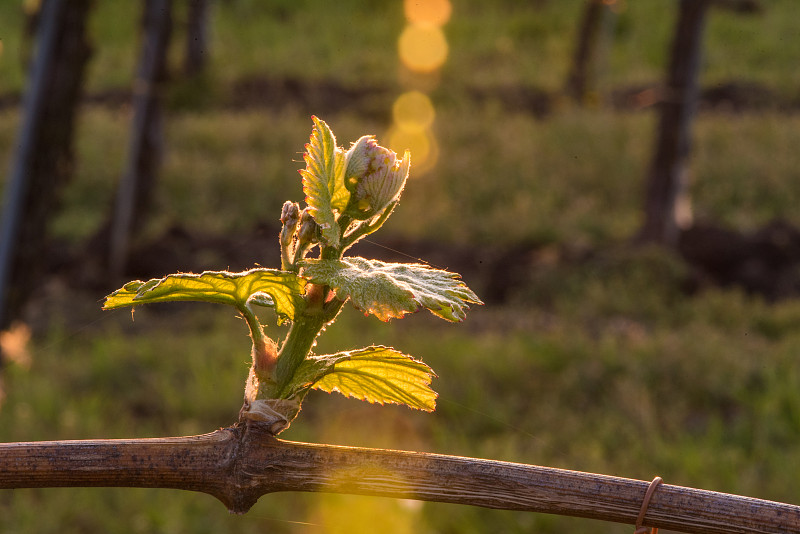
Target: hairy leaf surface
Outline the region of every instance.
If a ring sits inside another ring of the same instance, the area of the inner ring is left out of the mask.
[[[345,154],[336,144],[335,136],[327,124],[316,117],[312,117],[314,126],[304,157],[306,168],[301,170],[303,189],[310,212],[321,229],[324,240],[331,246],[338,247],[340,238],[334,209],[340,213],[347,207],[351,192],[345,187]]]
[[[384,321],[415,312],[422,306],[441,318],[451,321],[464,320],[469,303],[482,304],[479,298],[461,280],[458,274],[436,269],[420,264],[389,263],[357,257],[347,257],[340,260],[307,259],[303,264],[305,268],[303,275],[315,283],[327,285],[335,289],[338,297],[342,299],[349,297],[355,307]]]
[[[306,388],[317,389],[328,392],[336,392],[373,403],[385,403],[404,404],[412,408],[428,411],[434,411],[437,394],[429,386],[435,374],[429,366],[407,355],[388,347],[380,346],[372,346],[363,349],[322,356],[313,356],[303,362],[296,373],[294,382],[295,388]]]
[[[257,268],[245,272],[235,273],[224,271],[208,271],[198,274],[186,273],[174,274],[158,279],[152,279],[146,282],[138,281],[130,282],[107,297],[103,306],[106,310],[149,303],[173,301],[199,301],[232,305],[240,310],[250,302],[263,306],[273,306],[280,317],[293,319],[297,310],[304,304],[302,296],[306,282],[293,273],[273,269]]]

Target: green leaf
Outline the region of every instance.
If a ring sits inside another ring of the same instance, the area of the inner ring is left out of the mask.
[[[297,388],[309,388],[330,392],[336,392],[373,403],[385,403],[404,404],[412,408],[427,411],[434,411],[437,395],[430,387],[431,380],[436,375],[428,365],[394,349],[382,346],[372,346],[362,349],[323,356],[313,356],[305,360],[296,373],[293,382]]]
[[[313,116],[314,126],[304,157],[306,168],[301,170],[303,189],[310,212],[321,229],[323,238],[329,246],[338,247],[340,238],[335,211],[343,212],[350,198],[350,193],[345,184],[345,154],[342,149],[336,146],[336,138],[327,123]]]
[[[303,305],[303,293],[306,282],[293,273],[274,269],[256,268],[245,272],[235,273],[224,271],[206,271],[200,274],[182,273],[169,275],[160,279],[152,279],[146,282],[138,281],[130,282],[107,297],[102,308],[107,310],[140,304],[171,301],[199,301],[232,305],[241,310],[250,303],[274,307],[279,316],[291,319],[295,318],[295,314]]]
[[[422,306],[441,318],[451,321],[464,320],[469,303],[482,304],[480,300],[461,280],[458,274],[418,264],[388,263],[356,257],[347,257],[340,260],[305,259],[303,276],[315,283],[327,285],[335,289],[338,297],[343,300],[349,296],[355,307],[384,321],[415,312]]]

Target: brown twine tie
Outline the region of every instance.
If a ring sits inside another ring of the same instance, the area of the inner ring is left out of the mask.
[[[643,526],[643,521],[647,511],[651,498],[657,487],[662,481],[661,477],[656,476],[651,482],[645,494],[642,504],[635,526],[634,534],[657,534],[658,528],[652,528],[652,530]]]

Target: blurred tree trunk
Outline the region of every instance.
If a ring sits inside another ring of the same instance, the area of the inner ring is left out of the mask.
[[[7,328],[20,314],[24,304],[44,273],[48,246],[48,224],[57,208],[63,187],[73,172],[73,137],[75,117],[86,65],[92,52],[86,36],[86,26],[91,0],[48,0],[43,3],[37,39],[14,160],[5,194],[0,240],[0,330]]]
[[[660,117],[655,148],[646,184],[645,221],[639,235],[640,241],[658,243],[670,246],[676,246],[680,229],[691,224],[691,210],[688,190],[689,174],[688,164],[691,142],[691,123],[696,111],[698,99],[698,77],[705,21],[709,0],[680,0],[678,17],[674,34],[664,96],[660,104]]]
[[[206,67],[209,42],[210,0],[188,0],[189,4],[186,37],[186,51],[184,65],[184,74],[189,77],[194,77],[203,73]]]
[[[161,163],[163,151],[163,89],[167,76],[167,56],[172,24],[172,0],[145,0],[142,24],[142,45],[137,74],[133,84],[133,122],[126,167],[118,188],[116,201],[111,224],[109,242],[109,274],[113,277],[121,276],[125,268],[132,234],[140,227],[151,204],[157,176]]]
[[[614,3],[607,0],[587,0],[583,12],[571,68],[565,87],[565,93],[578,104],[585,104],[592,96],[597,94],[597,81],[603,49],[615,15],[613,8]]]

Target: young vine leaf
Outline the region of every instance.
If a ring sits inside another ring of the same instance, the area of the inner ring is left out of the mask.
[[[372,314],[384,321],[402,317],[407,313],[414,313],[421,307],[427,308],[434,314],[449,321],[462,321],[470,304],[482,304],[478,296],[462,282],[458,274],[433,268],[420,264],[389,263],[357,257],[346,257],[340,260],[305,259],[303,275],[314,283],[327,285],[334,289],[339,299],[350,298],[353,305],[367,314]]]
[[[422,362],[391,348],[382,346],[373,346],[362,349],[321,356],[311,356],[302,363],[296,374],[293,389],[316,389],[327,392],[336,392],[372,403],[386,403],[403,404],[415,409],[430,411],[434,411],[437,395],[429,386],[435,374],[431,368]]]
[[[325,243],[333,247],[339,247],[340,235],[335,212],[343,212],[350,199],[350,192],[345,186],[345,153],[337,146],[335,137],[329,126],[317,117],[313,117],[314,126],[304,157],[306,168],[301,170],[303,190],[309,210],[319,226]]]
[[[152,279],[146,282],[132,281],[106,297],[103,309],[107,310],[147,303],[174,301],[198,301],[231,305],[241,310],[252,303],[262,306],[273,306],[279,317],[292,320],[304,304],[302,295],[306,281],[293,273],[274,269],[256,268],[244,272],[234,273],[223,271],[208,271],[198,274],[184,273],[174,274],[158,279]]]

